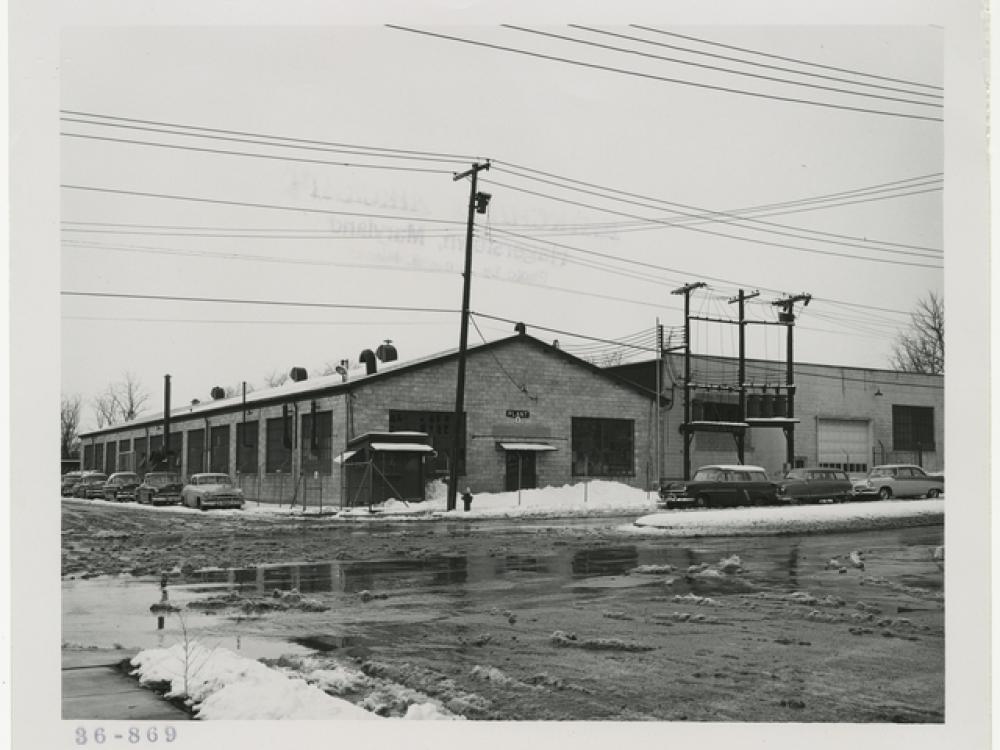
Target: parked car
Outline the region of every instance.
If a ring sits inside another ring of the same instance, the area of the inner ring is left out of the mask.
[[[135,499],[135,490],[141,482],[140,476],[133,472],[120,472],[111,474],[105,484],[103,490],[103,496],[105,500],[121,502],[132,501]]]
[[[936,498],[944,492],[944,476],[930,476],[919,466],[902,464],[878,465],[872,469],[864,483],[855,484],[855,496],[859,498],[876,498],[883,499],[913,497],[921,497]]]
[[[776,503],[777,484],[769,479],[763,468],[749,465],[710,465],[699,468],[689,482],[671,482],[661,486],[658,505],[662,508],[693,507],[731,507],[743,505],[764,505]]]
[[[778,501],[792,504],[803,503],[816,503],[826,499],[836,502],[843,502],[851,499],[853,495],[853,484],[846,472],[837,469],[819,468],[799,468],[788,471],[776,490]]]
[[[146,474],[142,483],[136,488],[136,501],[141,504],[162,505],[180,504],[181,500],[183,484],[178,474],[171,472],[151,472]]]
[[[212,473],[192,474],[188,484],[182,488],[182,501],[185,506],[205,510],[212,508],[233,508],[242,509],[244,504],[244,498],[242,489],[235,487],[232,479],[227,474]]]
[[[72,496],[74,485],[78,483],[84,474],[84,471],[71,471],[61,476],[61,496]]]
[[[107,480],[107,475],[99,472],[86,472],[74,486],[72,492],[74,497],[90,499],[103,498],[103,493],[104,485]]]

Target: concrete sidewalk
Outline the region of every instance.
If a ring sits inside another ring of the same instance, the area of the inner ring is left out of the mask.
[[[131,651],[106,649],[102,650],[62,650],[62,718],[90,720],[148,720],[181,721],[191,720],[189,714],[169,702],[153,691],[140,686],[138,681],[124,674],[117,666],[122,660],[135,656]]]

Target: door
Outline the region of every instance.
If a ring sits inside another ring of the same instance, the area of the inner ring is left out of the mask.
[[[506,451],[505,491],[516,491],[520,489],[532,489],[537,487],[535,452],[519,451]]]
[[[871,453],[869,435],[869,422],[865,420],[819,419],[817,437],[818,463],[823,467],[842,468],[846,471],[867,471]]]

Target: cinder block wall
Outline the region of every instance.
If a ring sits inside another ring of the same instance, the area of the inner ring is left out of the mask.
[[[632,476],[612,478],[643,489],[652,481],[650,440],[652,425],[652,399],[527,341],[516,339],[490,350],[470,352],[466,369],[465,411],[467,416],[467,476],[460,478],[461,487],[470,486],[474,492],[498,492],[504,489],[505,455],[496,445],[499,440],[536,440],[554,445],[558,450],[539,454],[536,460],[538,486],[559,486],[584,479],[572,476],[571,417],[592,417],[626,419],[634,421],[634,464]],[[388,429],[390,409],[453,411],[457,366],[456,360],[424,367],[397,378],[376,379],[359,383],[353,407],[356,433]],[[529,411],[530,416],[518,422],[506,416],[507,410]]]

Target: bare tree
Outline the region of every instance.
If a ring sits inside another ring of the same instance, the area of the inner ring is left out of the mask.
[[[104,392],[95,397],[93,401],[94,412],[98,428],[114,425],[133,420],[142,412],[150,394],[146,391],[136,376],[130,372],[126,372],[122,381],[108,385]]]
[[[275,371],[271,371],[270,373],[264,376],[264,383],[266,387],[273,388],[282,385],[288,380],[288,373]]]
[[[82,398],[79,394],[67,395],[63,394],[61,400],[61,431],[60,435],[61,445],[61,458],[71,458],[73,450],[77,442],[77,433],[81,416]]]
[[[224,386],[225,398],[231,398],[241,396],[243,392],[243,385],[242,381],[240,384],[233,386]],[[250,393],[254,391],[254,387],[251,383],[246,383],[246,393]]]
[[[898,371],[931,374],[944,374],[944,307],[943,298],[930,291],[927,297],[919,301],[911,315],[910,327],[898,335],[890,360],[891,366]]]

